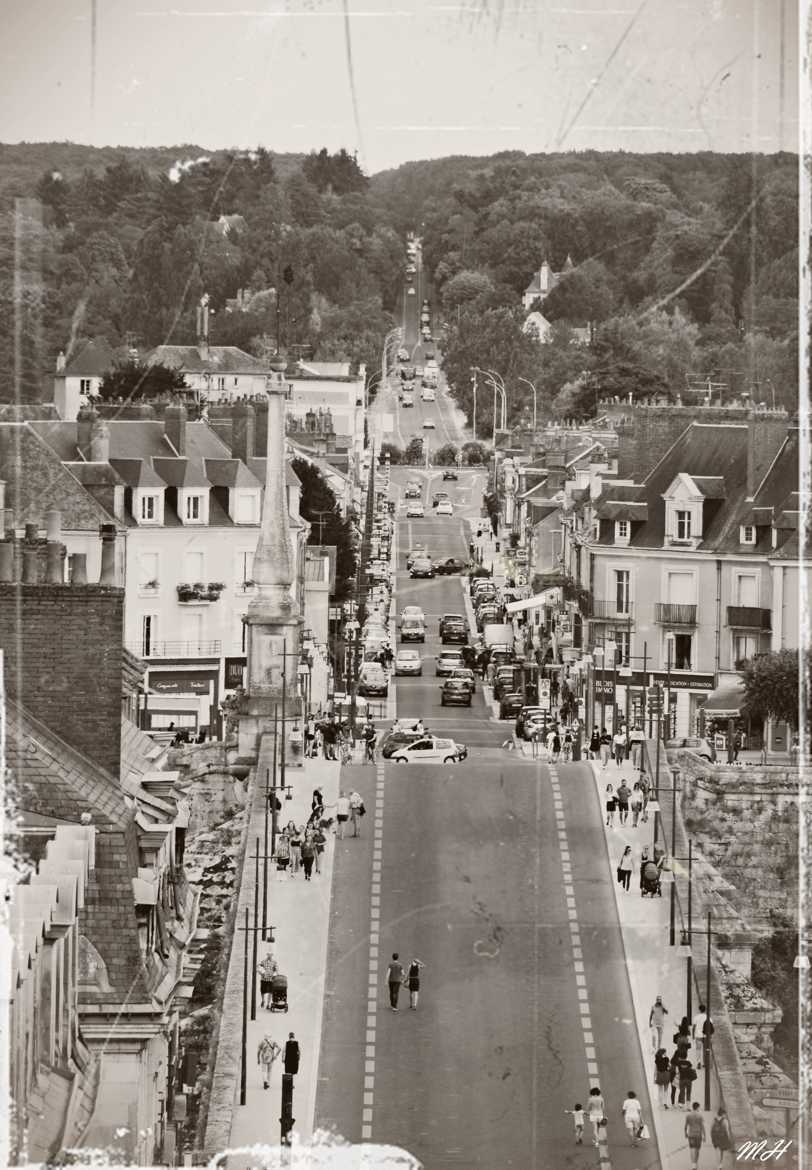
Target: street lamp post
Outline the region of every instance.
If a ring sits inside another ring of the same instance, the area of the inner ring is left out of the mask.
[[[670,701],[671,697],[671,680],[672,658],[672,650],[675,640],[675,634],[670,630],[666,635],[667,651],[667,674],[666,697],[666,718],[665,722],[666,736],[666,740],[673,738],[671,726],[671,705]]]
[[[533,395],[533,434],[535,439],[535,437],[537,426],[537,389],[533,382],[525,378],[517,376],[517,380],[526,384],[530,387]]]
[[[672,772],[672,806],[671,839],[670,857],[672,866],[676,845],[676,829],[677,785],[679,769],[674,768]],[[672,881],[671,886],[669,921],[669,945],[674,946],[675,942],[676,885],[676,881]]]
[[[477,386],[477,368],[473,367],[471,368],[472,375],[471,380],[473,392],[473,405],[472,418],[473,440],[475,443],[477,438],[476,432]]]
[[[605,653],[602,645],[594,648],[594,656],[599,659],[600,663],[601,691],[601,732],[605,727]]]

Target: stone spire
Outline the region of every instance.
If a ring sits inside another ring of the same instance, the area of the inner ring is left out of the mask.
[[[256,594],[249,607],[249,613],[269,618],[285,619],[295,615],[298,609],[290,590],[294,580],[294,560],[290,537],[289,509],[287,504],[285,448],[285,385],[281,374],[268,374],[266,381],[266,391],[268,396],[267,447],[265,489],[260,532],[253,563],[252,577],[256,585]]]

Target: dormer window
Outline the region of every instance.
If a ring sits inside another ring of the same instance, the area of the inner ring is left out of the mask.
[[[676,510],[675,517],[676,521],[675,534],[676,539],[682,541],[686,541],[691,539],[691,527],[692,515],[690,511],[686,510]]]
[[[201,490],[184,490],[179,501],[179,513],[184,524],[195,525],[208,524],[208,492]]]
[[[615,520],[615,544],[628,545],[630,536],[630,522],[627,520]]]
[[[740,543],[743,545],[755,545],[756,541],[756,533],[755,526],[751,525],[742,525],[740,528]]]
[[[258,491],[249,491],[237,490],[234,494],[234,512],[233,519],[235,524],[258,524],[260,519],[260,500]]]
[[[138,501],[135,514],[139,524],[161,524],[163,519],[163,506],[162,493],[157,491],[149,491],[141,490],[138,494]]]

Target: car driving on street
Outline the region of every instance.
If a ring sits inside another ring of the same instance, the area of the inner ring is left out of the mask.
[[[408,618],[402,622],[400,632],[400,638],[402,642],[410,641],[425,642],[425,627],[423,623],[415,618]]]
[[[440,575],[451,575],[461,573],[465,567],[464,562],[457,558],[451,557],[444,561],[436,562],[434,566],[436,573]]]
[[[403,647],[399,649],[395,658],[395,674],[399,676],[403,675],[418,676],[422,675],[422,660],[418,651],[413,649]]]
[[[446,499],[439,502],[437,509],[437,515],[449,516],[453,516],[453,506],[450,500]]]
[[[441,677],[450,675],[454,669],[464,666],[462,650],[442,650],[437,657],[436,666],[436,676]]]
[[[448,468],[443,471],[442,477],[443,481],[458,481],[459,477],[457,472],[453,469]]]
[[[430,578],[434,577],[434,569],[431,560],[427,557],[418,557],[412,563],[410,569],[410,573],[413,578]]]
[[[451,763],[463,760],[467,757],[467,749],[464,745],[458,744],[452,739],[441,738],[433,736],[426,736],[396,750],[391,757],[396,763]]]
[[[418,500],[411,500],[407,503],[406,514],[406,518],[423,518],[425,514],[422,501]]]
[[[467,644],[468,638],[467,624],[463,615],[455,614],[446,614],[440,619],[439,632],[443,644],[452,643]]]
[[[471,706],[472,700],[472,693],[470,688],[464,680],[451,677],[444,680],[440,688],[441,694],[441,706],[454,705]]]

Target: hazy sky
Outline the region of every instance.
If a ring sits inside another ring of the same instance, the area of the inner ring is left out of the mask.
[[[136,145],[264,146],[280,151],[347,146],[371,172],[411,159],[456,154],[486,154],[505,149],[752,150],[797,149],[798,5],[790,0],[558,0],[173,0],[0,0],[0,142],[59,140]],[[93,3],[96,8],[95,94],[92,82]]]

